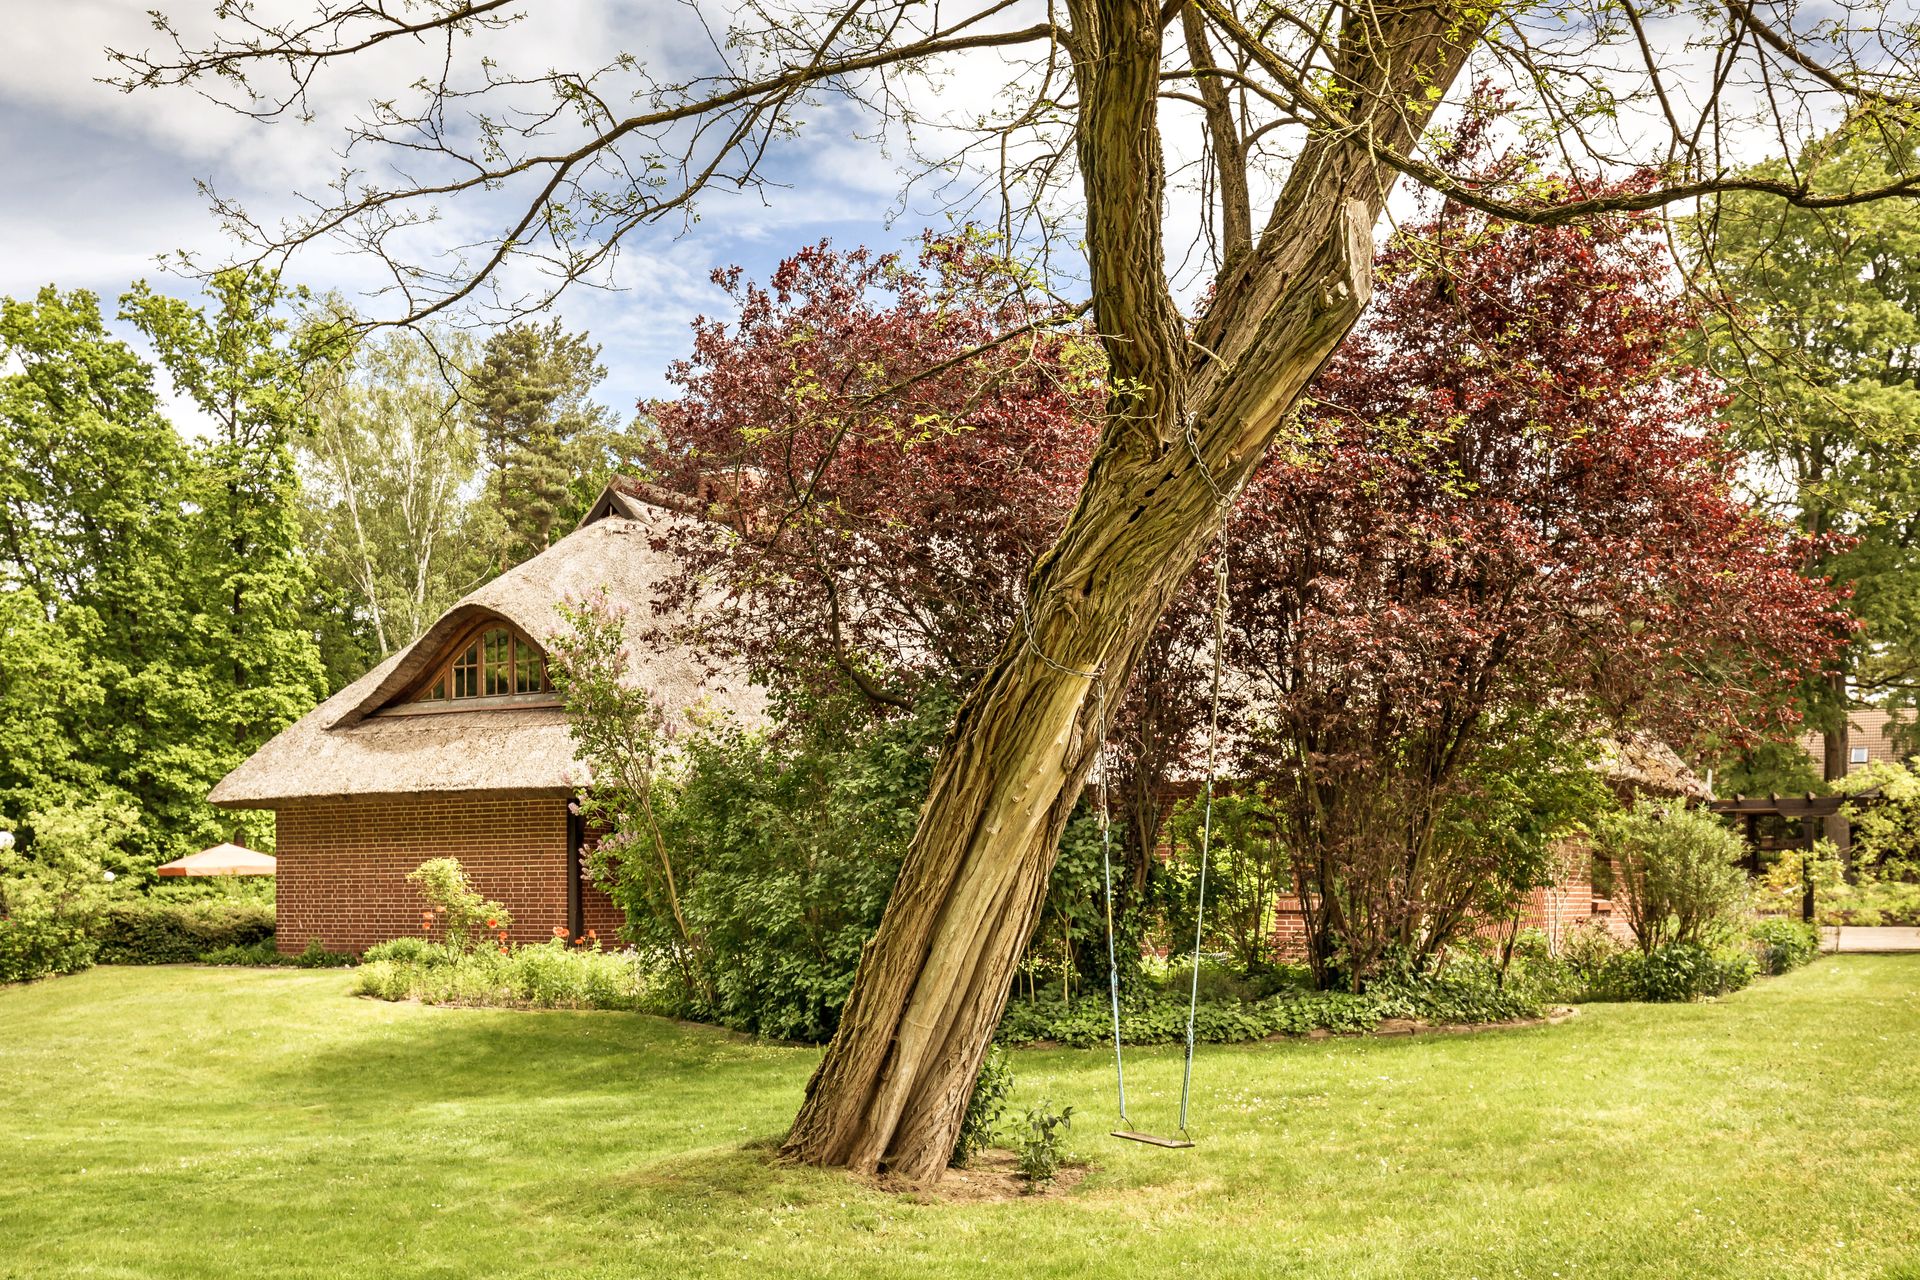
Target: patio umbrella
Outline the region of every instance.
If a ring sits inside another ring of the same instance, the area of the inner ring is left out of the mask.
[[[275,857],[230,843],[223,843],[159,866],[155,871],[162,876],[273,875],[276,869]]]

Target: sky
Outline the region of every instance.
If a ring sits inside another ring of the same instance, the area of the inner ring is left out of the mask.
[[[181,297],[197,296],[198,283],[157,263],[182,249],[216,257],[232,252],[196,183],[206,179],[258,212],[289,211],[296,191],[314,188],[339,168],[340,122],[378,90],[383,67],[372,61],[327,84],[318,121],[257,124],[176,88],[129,95],[98,81],[114,72],[104,50],[156,47],[145,11],[160,0],[0,0],[9,46],[0,97],[0,295],[27,298],[48,284],[116,299],[137,278]],[[726,298],[710,283],[711,270],[735,263],[762,277],[784,254],[822,238],[900,249],[936,219],[925,211],[898,212],[898,165],[852,137],[853,121],[834,124],[830,110],[780,170],[784,190],[709,199],[692,229],[648,232],[631,241],[614,278],[622,292],[576,291],[565,296],[555,310],[569,328],[586,328],[601,346],[609,375],[598,397],[625,416],[638,399],[667,391],[664,369],[690,346],[689,324],[698,314],[726,314]],[[513,32],[514,51],[530,65],[589,66],[613,47],[655,50],[670,59],[687,33],[619,22],[612,12],[644,8],[569,0],[541,0],[540,20]],[[368,262],[332,252],[311,252],[297,260],[289,276],[314,289],[360,294],[376,281]],[[211,0],[172,0],[164,6],[186,21],[211,8]],[[170,396],[175,418],[191,433],[197,414]]]
[[[115,298],[138,278],[183,297],[197,294],[197,282],[161,267],[159,259],[187,249],[215,263],[236,253],[209,211],[202,180],[267,221],[298,208],[297,193],[317,191],[339,170],[344,127],[376,97],[388,95],[432,66],[431,52],[390,44],[335,65],[315,83],[313,122],[259,123],[177,88],[128,95],[100,81],[115,71],[105,51],[160,48],[144,10],[159,2],[192,37],[207,25],[215,0],[0,0],[8,43],[0,105],[0,294],[22,298],[49,284]],[[690,347],[689,324],[697,315],[727,315],[728,301],[709,279],[714,269],[736,264],[762,279],[782,256],[820,239],[909,251],[923,228],[947,225],[938,184],[921,181],[902,196],[908,153],[894,137],[886,149],[856,136],[872,119],[831,101],[809,110],[801,136],[781,142],[768,170],[776,185],[756,193],[710,192],[692,222],[645,228],[628,237],[608,291],[574,288],[555,305],[566,326],[590,332],[610,373],[598,397],[624,417],[640,399],[669,392],[665,370]],[[665,81],[712,63],[711,35],[690,19],[692,7],[667,0],[527,0],[529,20],[459,46],[470,67],[485,53],[515,72],[591,68],[626,50],[643,57],[646,71]],[[993,107],[992,89],[1020,79],[1006,67],[964,61],[938,83],[915,88],[914,108],[962,122]],[[287,272],[294,282],[345,295],[375,317],[392,307],[365,296],[380,279],[372,261],[325,246],[304,251]],[[464,194],[447,203],[445,222],[414,234],[417,247],[440,250],[480,235],[502,206]],[[1687,19],[1675,16],[1659,32],[1665,63],[1683,99],[1706,72],[1699,53],[1684,51]],[[1170,206],[1166,228],[1170,256],[1179,261],[1198,234],[1197,208],[1190,199]],[[1200,132],[1169,130],[1170,171],[1198,157],[1179,154]],[[312,13],[314,0],[252,0],[257,11]],[[1649,124],[1628,109],[1616,124],[1635,151]],[[1174,281],[1185,302],[1206,283],[1199,270]],[[192,433],[196,415],[173,398],[176,421]],[[1757,143],[1737,130],[1729,140],[1736,150]]]

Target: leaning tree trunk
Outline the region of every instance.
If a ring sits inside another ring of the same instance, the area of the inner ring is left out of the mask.
[[[1190,340],[1165,284],[1159,216],[1163,172],[1155,123],[1161,13],[1153,0],[1078,0],[1071,5],[1093,296],[1113,380],[1106,427],[1075,512],[1028,582],[1029,625],[1011,638],[957,713],[888,909],[865,951],[838,1030],[813,1078],[783,1151],[797,1160],[930,1181],[946,1167],[975,1078],[1042,902],[1063,826],[1080,792],[1098,744],[1102,709],[1114,707],[1157,620],[1220,526],[1224,496],[1237,492],[1307,383],[1362,311],[1370,292],[1372,226],[1394,177],[1349,130],[1309,142],[1256,249],[1230,263],[1206,322]],[[1449,86],[1465,52],[1456,11],[1373,7],[1363,34],[1345,38],[1357,129],[1390,146],[1404,146],[1420,130],[1419,85]]]

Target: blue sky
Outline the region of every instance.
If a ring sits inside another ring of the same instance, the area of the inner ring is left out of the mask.
[[[290,208],[293,192],[318,186],[337,168],[338,121],[378,87],[378,65],[328,85],[323,105],[335,111],[315,124],[255,124],[176,89],[128,96],[96,81],[112,70],[103,50],[151,45],[144,9],[156,0],[65,0],[61,3],[8,6],[9,65],[0,92],[0,293],[20,298],[48,284],[92,290],[110,300],[140,277],[183,297],[198,292],[193,280],[164,273],[155,260],[182,248],[217,255],[225,246],[195,179],[242,196],[253,212]],[[625,416],[637,398],[662,392],[664,367],[688,348],[688,322],[700,313],[723,314],[725,300],[707,281],[711,269],[737,262],[761,276],[786,252],[822,237],[901,248],[934,218],[909,214],[888,224],[899,185],[895,163],[852,138],[850,120],[837,127],[828,119],[778,172],[788,187],[759,196],[715,196],[690,234],[648,234],[631,241],[617,276],[624,293],[575,292],[556,309],[570,327],[590,329],[610,370],[600,398]],[[656,8],[545,0],[513,39],[531,64],[583,66],[617,46],[669,57],[684,31],[651,31],[635,18],[622,30],[620,10]],[[357,294],[373,280],[369,264],[331,252],[308,252],[289,274],[311,287]],[[169,0],[166,9],[187,19],[209,10],[212,0]],[[176,416],[190,430],[192,413],[177,407]]]

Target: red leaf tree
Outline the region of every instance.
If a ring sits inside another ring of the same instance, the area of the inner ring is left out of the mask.
[[[1587,733],[1652,732],[1686,746],[1712,735],[1756,734],[1793,716],[1792,692],[1847,630],[1832,587],[1800,576],[1807,548],[1736,498],[1713,385],[1673,354],[1689,313],[1669,281],[1653,224],[1621,216],[1574,228],[1529,228],[1448,210],[1398,236],[1380,260],[1374,307],[1315,381],[1297,445],[1261,466],[1230,525],[1234,578],[1230,642],[1246,772],[1269,783],[1306,905],[1317,972],[1339,956],[1345,978],[1358,983],[1394,949],[1429,955],[1465,927],[1495,881],[1517,893],[1544,868],[1502,866],[1500,844],[1487,838],[1504,771],[1549,789]]]
[[[689,540],[687,591],[718,577],[735,604],[717,617],[713,639],[773,680],[819,691],[852,682],[877,706],[909,706],[931,683],[959,693],[974,683],[1002,639],[1020,624],[1020,600],[1033,560],[1057,535],[1084,478],[1104,399],[1099,352],[1069,311],[1052,303],[976,234],[926,239],[916,269],[863,248],[837,252],[824,241],[783,261],[763,288],[734,268],[714,276],[735,302],[737,321],[697,321],[693,353],[668,371],[682,396],[649,408],[658,439],[652,465],[669,488],[719,497],[734,536]]]

